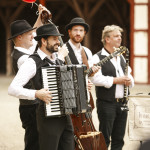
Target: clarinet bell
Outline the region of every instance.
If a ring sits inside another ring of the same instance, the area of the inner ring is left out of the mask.
[[[121,107],[121,111],[129,111],[129,109],[127,105],[123,104]]]

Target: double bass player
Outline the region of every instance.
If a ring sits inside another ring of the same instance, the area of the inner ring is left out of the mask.
[[[86,47],[81,44],[86,34],[89,30],[89,26],[85,21],[83,18],[77,17],[71,20],[69,24],[66,25],[66,31],[68,32],[69,38],[68,42],[66,44],[67,48],[68,46],[69,53],[69,57],[71,61],[72,64],[85,64],[89,70],[89,68],[92,68],[93,73],[92,76],[101,68],[98,66],[93,66],[92,59],[92,52]],[[72,115],[72,120],[74,128],[75,138],[78,138],[74,141],[76,141],[76,150],[80,149],[89,150],[106,150],[106,147],[104,139],[102,135],[103,134],[99,134],[94,137],[94,134],[91,140],[90,137],[90,136],[84,139],[84,141],[81,141],[80,137],[81,135],[79,134],[83,131],[86,137],[89,131],[89,133],[95,133],[96,135],[96,131],[95,129],[92,121],[91,114],[92,109],[91,110],[90,106],[88,112],[81,114],[76,115]],[[89,79],[88,85],[88,89],[90,90],[92,85],[91,81]],[[92,107],[94,106],[92,95],[89,103],[93,105]],[[89,139],[89,141],[86,139]]]

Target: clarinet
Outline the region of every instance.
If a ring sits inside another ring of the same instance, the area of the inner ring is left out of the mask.
[[[124,85],[124,95],[121,108],[122,111],[129,111],[129,109],[127,105],[129,99],[128,96],[128,86]],[[129,60],[129,51],[130,50],[126,49],[126,58],[125,56],[126,60],[125,71],[125,76],[128,76],[128,72]]]

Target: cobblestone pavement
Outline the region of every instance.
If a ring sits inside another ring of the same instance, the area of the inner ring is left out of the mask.
[[[0,120],[1,118],[0,125],[0,150],[23,150],[24,144],[24,138],[23,140],[24,131],[21,126],[21,124],[19,116],[18,107],[19,103],[17,98],[12,97],[7,94],[7,90],[9,85],[13,78],[14,77],[7,77],[3,75],[0,75]],[[125,144],[123,150],[138,150],[139,145],[140,147],[140,142],[138,141],[130,141],[128,135],[128,124],[127,126],[125,138]],[[139,93],[143,92],[145,93],[149,93],[150,91],[150,86],[148,85],[135,85],[135,87],[131,90],[131,94]],[[93,122],[95,126],[96,129],[98,129],[98,125],[99,123],[97,118],[96,109],[94,109],[93,112]],[[94,99],[95,101],[95,97],[94,86],[93,88],[92,93]]]

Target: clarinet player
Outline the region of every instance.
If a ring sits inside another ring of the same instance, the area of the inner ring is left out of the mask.
[[[96,92],[97,100],[96,99],[98,118],[100,122],[99,129],[103,134],[106,142],[107,147],[111,146],[111,150],[122,150],[122,148],[124,144],[124,140],[123,140],[125,133],[126,124],[127,118],[127,112],[128,111],[120,109],[122,108],[122,102],[124,95],[124,86],[134,87],[134,82],[133,78],[131,74],[131,69],[129,66],[128,71],[128,76],[125,76],[125,65],[126,63],[124,57],[121,55],[113,58],[101,67],[101,70],[90,80],[95,84],[96,88]],[[114,47],[117,48],[121,47],[123,29],[121,27],[114,25],[107,25],[109,26],[105,26],[102,32],[102,38],[101,40],[103,44],[103,49],[93,56],[93,63],[97,63],[102,59],[110,54],[114,52]],[[98,74],[101,75],[99,79]],[[110,140],[111,137],[111,142]]]

